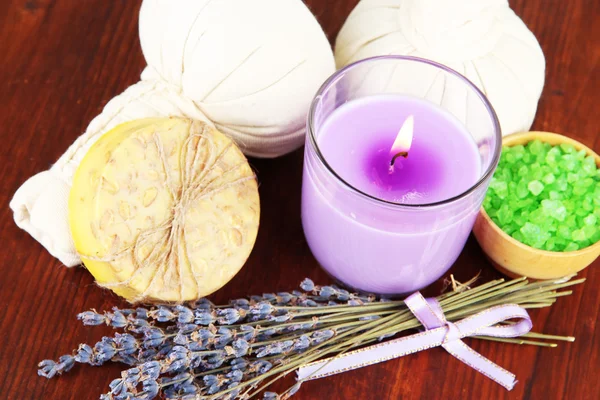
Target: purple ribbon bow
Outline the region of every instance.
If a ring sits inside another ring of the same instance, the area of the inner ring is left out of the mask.
[[[438,302],[434,298],[426,299],[417,291],[405,300],[406,305],[425,328],[423,332],[349,352],[338,356],[308,364],[298,369],[298,380],[304,381],[316,379],[378,363],[435,347],[440,346],[458,359],[510,390],[516,385],[515,375],[495,364],[466,345],[461,339],[472,336],[488,336],[506,338],[521,336],[531,330],[532,322],[526,310],[516,305],[510,304],[493,307],[454,323],[447,321]],[[497,323],[517,318],[517,323],[507,325],[497,325]]]

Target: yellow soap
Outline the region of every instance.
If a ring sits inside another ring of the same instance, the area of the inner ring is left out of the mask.
[[[89,150],[76,171],[69,199],[69,223],[76,248],[86,267],[94,276],[100,286],[110,289],[131,302],[181,302],[206,296],[225,285],[243,267],[254,245],[259,225],[260,205],[256,178],[245,157],[233,142],[214,128],[203,122],[177,118],[153,118],[132,121],[118,126],[101,137]]]

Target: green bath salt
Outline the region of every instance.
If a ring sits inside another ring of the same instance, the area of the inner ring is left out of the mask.
[[[555,146],[536,140],[524,145],[504,146],[498,168],[491,182],[484,204],[484,208],[492,220],[506,233],[524,244],[540,249],[559,252],[574,251],[587,247],[600,240],[600,171],[597,167],[593,156],[588,156],[584,150],[578,151],[571,144],[563,144]]]

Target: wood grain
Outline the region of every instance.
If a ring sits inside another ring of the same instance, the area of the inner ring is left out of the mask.
[[[18,186],[32,175],[48,168],[66,149],[109,99],[137,81],[144,64],[137,36],[137,17],[140,0],[5,0],[0,3],[0,85],[0,155],[0,237],[3,244],[0,259],[0,399],[93,399],[105,392],[109,381],[118,376],[122,366],[114,365],[100,368],[78,367],[63,377],[50,381],[36,376],[36,362],[69,352],[81,342],[94,343],[109,330],[82,327],[74,318],[78,312],[91,308],[102,310],[125,304],[111,293],[99,289],[85,270],[64,268],[14,223],[7,204]],[[439,349],[305,384],[296,399],[436,399],[440,398],[547,399],[599,399],[600,387],[597,382],[600,365],[600,290],[600,261],[596,262],[581,274],[589,279],[584,286],[576,288],[573,295],[560,300],[552,309],[531,312],[536,330],[555,334],[577,336],[577,341],[551,350],[469,340],[475,350],[515,373],[520,382],[510,393]],[[568,134],[598,152],[600,148],[598,105],[600,89],[600,3],[596,0],[515,0],[510,3],[539,38],[547,58],[547,81],[533,128]],[[292,289],[307,275],[319,283],[330,280],[318,266],[305,242],[300,222],[300,191],[302,156],[301,150],[276,160],[251,160],[260,175],[263,212],[257,245],[246,267],[232,282],[213,296],[216,301],[279,289]],[[307,0],[332,41],[357,0]],[[484,280],[497,276],[472,238],[451,272],[464,281],[481,269]],[[291,377],[275,388],[281,389],[292,383]],[[439,288],[439,283],[428,290],[434,294]]]

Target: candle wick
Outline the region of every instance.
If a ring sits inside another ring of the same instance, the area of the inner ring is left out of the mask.
[[[400,157],[407,158],[408,156],[408,152],[402,151],[404,152],[400,152],[394,155],[392,159],[391,158],[390,166],[393,167],[397,158]]]

